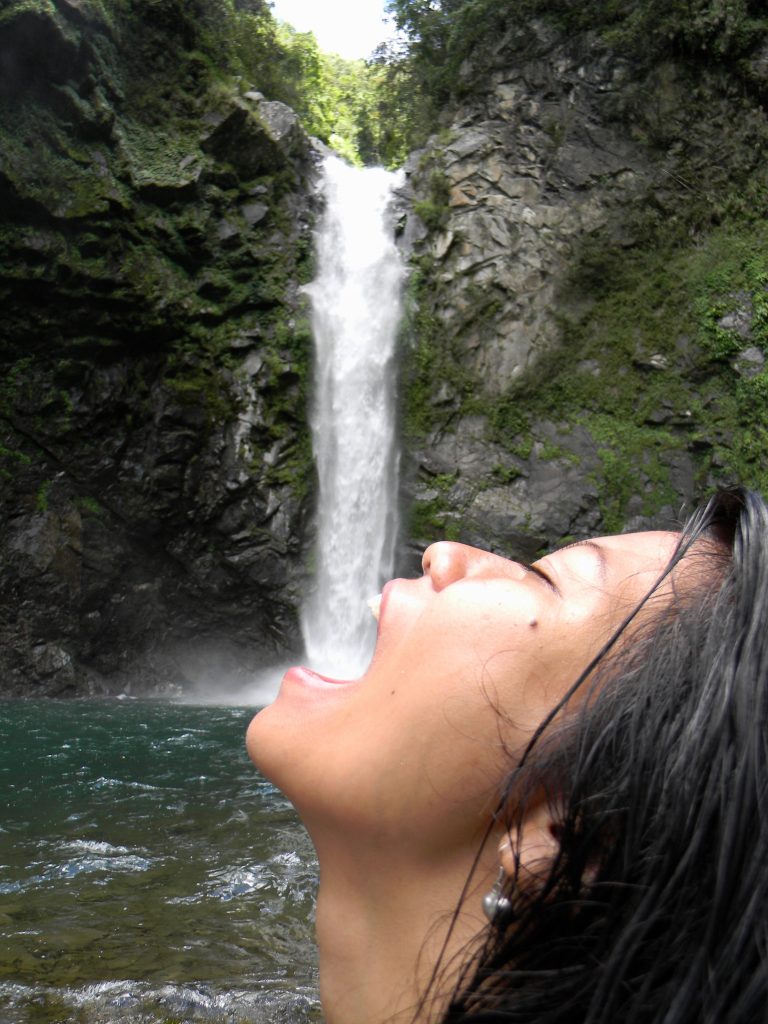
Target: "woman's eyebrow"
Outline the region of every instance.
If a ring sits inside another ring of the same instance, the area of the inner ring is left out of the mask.
[[[555,553],[559,553],[577,547],[585,547],[591,549],[598,557],[599,572],[602,582],[605,582],[607,574],[607,560],[606,553],[601,545],[591,540],[584,540],[570,543],[561,548],[557,549]]]

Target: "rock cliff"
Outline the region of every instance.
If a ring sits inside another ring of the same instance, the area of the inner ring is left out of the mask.
[[[221,73],[201,51],[182,6],[172,1],[103,6],[83,0],[18,0],[0,13],[0,676],[3,693],[117,692],[135,685],[163,689],[207,680],[212,688],[239,681],[296,640],[296,603],[311,465],[304,414],[309,335],[297,291],[310,272],[314,162],[311,148],[291,110]]]
[[[310,336],[299,288],[310,277],[317,157],[292,112],[219,67],[206,44],[206,22],[181,0],[11,0],[0,12],[0,686],[2,694],[109,693],[236,683],[295,644],[314,483],[306,418]],[[401,568],[410,572],[424,544],[445,536],[528,558],[551,544],[601,531],[669,524],[714,484],[736,480],[768,489],[768,239],[766,235],[768,50],[754,53],[748,71],[725,62],[628,56],[595,30],[567,35],[553,23],[533,19],[515,26],[461,69],[460,100],[428,143],[407,162],[400,235],[412,265],[403,347],[404,506],[410,509]]]
[[[480,75],[473,60],[463,66],[463,100],[440,131],[408,162],[406,196],[416,213],[404,218],[403,239],[413,265],[404,414],[410,452],[407,500],[413,502],[410,529],[413,551],[443,535],[530,557],[544,546],[600,531],[668,524],[716,483],[738,480],[764,487],[767,477],[763,362],[768,259],[764,233],[767,121],[758,89],[761,57],[757,56],[748,90],[733,66],[699,61],[640,61],[624,56],[594,31],[568,37],[550,23],[533,19],[497,39]]]

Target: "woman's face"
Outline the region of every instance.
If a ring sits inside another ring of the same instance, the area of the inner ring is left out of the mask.
[[[435,543],[425,552],[421,579],[395,579],[384,588],[375,654],[366,674],[354,681],[330,681],[301,668],[287,671],[276,702],[254,717],[246,741],[251,758],[293,801],[311,832],[342,829],[376,845],[393,841],[429,858],[475,837],[484,828],[504,772],[525,747],[536,728],[626,616],[651,589],[671,557],[678,538],[675,533],[653,532],[606,537],[569,546],[538,560],[533,569],[484,551],[451,542]]]

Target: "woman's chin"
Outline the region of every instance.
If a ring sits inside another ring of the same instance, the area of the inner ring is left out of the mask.
[[[278,694],[274,701],[256,714],[249,724],[246,735],[246,748],[251,759],[264,775],[285,790],[282,778],[285,770],[291,771],[320,737],[317,730],[322,728],[322,719],[325,712],[336,706],[361,683],[358,679],[335,679],[301,666],[293,666],[284,674]]]
[[[278,697],[275,701],[258,712],[251,721],[246,732],[246,751],[260,773],[281,789],[285,791],[285,776],[292,762],[301,758],[307,739],[301,737],[300,723],[296,721],[296,714],[287,714],[286,702]]]

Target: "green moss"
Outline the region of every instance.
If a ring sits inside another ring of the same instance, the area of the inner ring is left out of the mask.
[[[642,496],[642,507],[638,510],[645,515],[653,515],[663,504],[675,503],[675,493],[670,483],[668,466],[664,463],[664,455],[680,448],[679,439],[669,432],[619,420],[615,417],[597,414],[583,417],[583,422],[595,440],[602,470],[595,476],[605,530],[610,533],[620,532],[624,524],[626,507],[630,499],[638,496],[638,484],[642,476],[650,485]]]
[[[132,178],[136,187],[151,186],[170,189],[182,187],[190,178],[189,166],[190,158],[202,159],[202,153],[199,147],[199,126],[192,123],[185,132],[179,122],[162,125],[146,124],[134,119],[126,119],[122,121],[119,136],[123,152],[129,162]]]
[[[516,394],[510,393],[491,404],[489,412],[489,436],[513,454],[523,459],[529,458],[533,449],[534,438],[531,432],[530,416],[522,409],[522,404]]]
[[[497,464],[492,469],[493,478],[501,484],[509,484],[521,475],[521,471],[515,466]]]
[[[595,301],[587,314],[562,321],[565,351],[580,352],[581,368],[562,358],[560,350],[543,359],[507,397],[508,404],[517,401],[529,418],[581,423],[594,438],[603,469],[600,485],[607,528],[620,528],[627,501],[637,490],[638,470],[652,486],[642,508],[648,514],[673,499],[666,467],[674,451],[695,450],[702,483],[713,475],[765,488],[768,484],[768,439],[763,424],[768,422],[768,394],[764,373],[751,380],[738,377],[728,360],[750,344],[768,351],[765,290],[768,277],[768,233],[763,225],[738,225],[717,229],[691,247],[661,246],[654,251],[602,254],[600,279],[591,278],[588,289]],[[738,309],[750,335],[746,337],[720,324],[724,316]],[[588,258],[576,279],[580,288],[585,288],[585,269],[592,275]]]
[[[114,184],[110,179],[93,174],[93,148],[85,149],[80,146],[71,153],[72,144],[63,121],[45,106],[28,102],[19,102],[18,97],[0,96],[0,130],[3,139],[4,169],[20,196],[38,203],[59,217],[72,219],[107,212]],[[35,94],[30,90],[30,101]]]
[[[14,460],[25,465],[29,465],[31,462],[30,456],[26,453],[18,449],[12,449],[0,443],[0,458],[6,458]]]
[[[274,321],[271,337],[273,351],[290,356],[292,367],[305,379],[312,348],[312,340],[311,327],[308,317],[300,315],[294,317],[288,315],[287,311],[281,311],[280,315]]]
[[[549,441],[544,441],[540,446],[537,453],[538,457],[542,460],[547,461],[563,460],[572,464],[577,464],[581,461],[576,454],[563,446]]]
[[[430,231],[439,231],[445,229],[450,211],[449,204],[449,180],[441,168],[435,168],[430,173],[427,180],[426,197],[414,203],[414,211]]]
[[[421,542],[428,543],[439,539],[458,540],[460,533],[460,524],[458,516],[447,509],[444,495],[440,495],[425,501],[415,501],[411,506],[408,525],[409,537],[414,538]]]
[[[409,280],[405,303],[405,314],[401,331],[403,355],[401,375],[405,383],[402,412],[403,430],[407,441],[414,446],[425,441],[433,430],[443,422],[445,413],[434,404],[435,381],[443,382],[463,408],[467,408],[481,389],[480,383],[464,366],[458,352],[446,337],[444,326],[434,312],[444,296],[442,288],[432,277],[433,264],[427,256],[413,269]]]
[[[8,427],[5,438],[6,443],[0,442],[0,479],[11,481],[16,479],[21,468],[31,465],[32,460],[29,454],[21,448],[8,446],[15,440],[15,432],[12,427]]]
[[[270,487],[289,486],[294,496],[300,501],[308,497],[314,488],[315,480],[314,463],[310,438],[307,433],[299,432],[290,448],[282,454],[278,464],[272,467],[267,467],[264,477],[265,483]]]
[[[35,504],[37,511],[44,512],[48,510],[48,493],[52,484],[52,480],[44,480],[39,487],[35,499]]]
[[[185,312],[189,314],[193,306],[212,308],[214,304],[198,297],[195,293],[193,284],[183,270],[166,257],[158,245],[133,245],[125,254],[120,274],[130,298],[138,298],[146,304],[143,312],[145,317],[151,311],[152,317],[164,323],[172,307],[181,305],[186,307]],[[116,294],[120,295],[120,290],[116,288]]]
[[[189,368],[187,376],[166,376],[163,381],[164,386],[173,393],[179,402],[183,405],[201,408],[205,413],[210,424],[230,421],[237,412],[238,404],[231,390],[216,371],[210,367],[194,370]]]
[[[0,225],[4,358],[0,380],[0,410],[67,464],[93,442],[93,422],[117,448],[165,404],[202,447],[208,434],[237,421],[245,389],[235,375],[243,365],[245,334],[266,363],[253,382],[264,417],[249,431],[257,488],[282,487],[306,498],[315,484],[305,412],[311,341],[306,313],[296,309],[296,286],[312,277],[311,234],[296,222],[307,185],[300,151],[273,171],[244,184],[213,154],[201,152],[200,141],[212,131],[210,116],[256,85],[252,78],[234,81],[225,51],[235,44],[225,37],[237,16],[231,0],[108,0],[110,25],[98,24],[100,0],[82,0],[74,6],[27,0],[4,7],[2,20],[33,9],[51,15],[73,62],[72,85],[35,87],[0,99],[4,194],[12,222]],[[18,445],[9,426],[1,434],[0,473],[44,510],[49,500],[45,455],[20,439]],[[241,207],[256,197],[270,208],[265,220],[224,239],[218,229],[224,217],[238,221]],[[84,494],[73,503],[85,517],[104,514],[97,500]],[[275,465],[265,465],[264,452],[277,452]]]
[[[89,515],[95,517],[99,517],[103,514],[104,510],[100,503],[94,498],[87,495],[76,497],[74,504],[84,515]]]
[[[519,458],[580,460],[585,438],[591,438],[600,467],[595,476],[606,530],[622,529],[629,505],[648,516],[677,500],[669,470],[685,455],[692,461],[700,496],[715,482],[740,482],[768,492],[768,373],[754,361],[743,370],[735,357],[750,345],[768,354],[768,230],[762,221],[740,215],[725,225],[698,232],[692,240],[674,225],[668,231],[649,226],[643,244],[629,250],[607,244],[604,233],[584,240],[575,256],[571,281],[560,297],[559,309],[579,311],[560,315],[562,344],[545,354],[500,397],[490,396],[461,364],[462,338],[448,339],[436,310],[449,303],[430,260],[421,260],[411,285],[410,347],[406,362],[405,430],[412,444],[423,444],[432,432],[449,427],[450,419],[472,414],[487,417],[489,439]],[[427,540],[446,524],[443,501],[416,508],[414,525]],[[448,383],[459,404],[442,407],[433,403],[437,381]],[[479,302],[462,330],[475,331],[483,310]],[[561,427],[566,424],[579,425],[572,449]],[[553,422],[562,431],[556,445],[550,439]],[[493,475],[505,483],[510,478],[500,466]]]
[[[21,389],[27,387],[27,376],[34,364],[33,356],[24,356],[11,364],[5,372],[4,379],[0,380],[0,412],[8,413],[12,411],[18,395]]]
[[[52,0],[11,0],[10,4],[0,13],[0,26],[11,22],[21,15],[26,13],[45,14],[51,16],[55,15],[55,8]]]

